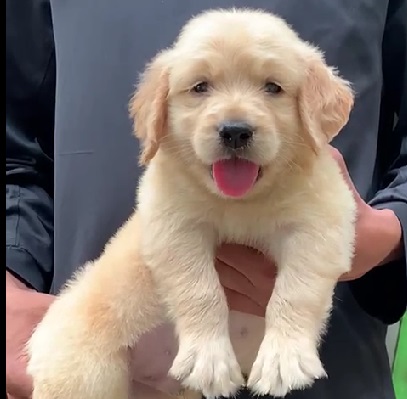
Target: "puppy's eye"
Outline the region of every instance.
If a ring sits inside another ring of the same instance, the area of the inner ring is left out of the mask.
[[[191,90],[192,92],[197,93],[199,94],[208,92],[209,88],[209,86],[208,82],[204,81],[202,81],[193,86]]]
[[[278,94],[282,92],[282,87],[276,83],[274,82],[267,82],[265,86],[265,89],[266,93],[273,94]]]

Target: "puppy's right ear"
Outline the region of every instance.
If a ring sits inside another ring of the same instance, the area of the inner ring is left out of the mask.
[[[137,89],[129,103],[129,113],[134,122],[134,134],[140,141],[142,147],[142,151],[140,157],[140,164],[145,165],[154,157],[159,148],[160,142],[167,132],[167,126],[168,112],[167,101],[169,89],[168,74],[167,53],[163,52],[158,55],[146,68],[142,75]]]

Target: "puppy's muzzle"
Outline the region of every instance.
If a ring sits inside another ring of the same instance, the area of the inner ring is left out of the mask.
[[[219,133],[219,137],[223,146],[229,149],[236,150],[244,148],[249,146],[253,138],[254,130],[252,126],[247,123],[243,121],[235,120],[228,120],[230,121],[225,121],[219,125],[218,131]]]

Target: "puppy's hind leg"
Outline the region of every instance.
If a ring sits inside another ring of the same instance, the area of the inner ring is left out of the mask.
[[[138,249],[138,226],[137,215],[133,215],[106,247],[104,252],[99,259],[86,265],[56,300],[35,331],[28,345],[30,358],[27,372],[33,377],[34,390],[32,399],[75,399],[79,398],[94,399],[128,399],[128,347],[133,345],[139,337],[159,323],[161,317],[160,308],[149,271],[140,260]]]

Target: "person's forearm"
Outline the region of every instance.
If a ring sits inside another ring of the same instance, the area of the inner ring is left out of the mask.
[[[375,217],[371,228],[376,231],[378,239],[386,244],[387,251],[383,254],[383,258],[379,265],[383,265],[392,261],[395,261],[402,258],[404,254],[404,247],[402,237],[402,231],[399,219],[397,217],[393,211],[388,209],[382,209],[380,210],[375,210]]]

